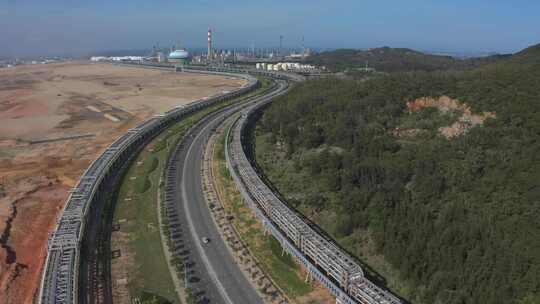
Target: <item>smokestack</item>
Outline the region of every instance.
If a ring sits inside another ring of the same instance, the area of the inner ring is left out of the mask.
[[[302,57],[305,57],[306,55],[306,50],[305,45],[304,36],[302,36]]]
[[[283,39],[283,35],[280,35],[280,39],[279,52],[279,56],[282,56],[282,49]]]
[[[208,32],[208,50],[207,57],[208,55],[208,60],[212,59],[213,55],[212,42],[212,31],[209,27]]]

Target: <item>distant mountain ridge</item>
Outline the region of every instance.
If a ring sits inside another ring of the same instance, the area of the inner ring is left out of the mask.
[[[540,44],[536,44],[536,45],[531,46],[511,56],[510,60],[511,62],[524,64],[531,65],[536,65],[540,64]]]
[[[447,70],[451,69],[460,70],[470,69],[482,66],[486,64],[495,62],[501,59],[509,57],[509,55],[495,55],[476,58],[460,59],[450,56],[429,54],[406,48],[398,48],[382,47],[365,50],[347,49],[340,49],[333,51],[320,53],[309,57],[308,61],[314,64],[325,66],[333,71],[344,71],[344,70],[364,67],[367,63],[369,67],[375,68],[376,70],[386,72],[394,72],[413,71],[420,70],[424,71]]]

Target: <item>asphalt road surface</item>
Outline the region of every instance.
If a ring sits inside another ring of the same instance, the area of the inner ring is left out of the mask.
[[[173,242],[174,250],[181,250],[182,254],[188,265],[187,277],[188,287],[194,290],[199,303],[222,303],[226,304],[239,303],[247,303],[251,304],[264,303],[260,296],[241,271],[219,233],[203,195],[202,178],[201,172],[205,145],[214,128],[224,121],[223,120],[241,109],[236,106],[218,114],[214,114],[204,119],[186,134],[185,140],[181,143],[181,147],[176,153],[176,186],[174,192],[174,204],[182,226],[181,230],[183,237],[179,242]],[[205,244],[202,239],[206,236],[210,241]],[[267,99],[267,97],[260,97],[256,100]],[[284,88],[282,83],[279,88]]]

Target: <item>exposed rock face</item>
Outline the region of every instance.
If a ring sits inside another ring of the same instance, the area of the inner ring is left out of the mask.
[[[480,114],[473,114],[471,108],[466,104],[458,101],[447,96],[442,96],[438,98],[426,97],[419,98],[415,100],[407,102],[407,108],[409,113],[416,112],[424,108],[437,108],[440,112],[445,113],[452,111],[456,111],[461,113],[461,115],[456,122],[449,126],[439,128],[440,134],[449,139],[461,136],[477,125],[482,125],[487,118],[497,118],[494,112],[483,112]]]
[[[419,98],[415,100],[407,102],[407,108],[410,113],[416,112],[424,108],[436,108],[442,112],[447,112],[451,110],[459,110],[463,111],[468,110],[470,114],[470,108],[466,104],[462,104],[458,101],[451,98],[447,96],[442,96],[438,98],[426,97]]]

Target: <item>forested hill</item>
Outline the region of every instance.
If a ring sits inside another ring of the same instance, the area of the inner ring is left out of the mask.
[[[538,67],[540,59],[540,44],[529,47],[519,52],[511,57],[510,56],[509,65],[516,64],[522,65],[525,68],[531,68]]]
[[[502,61],[464,72],[434,72],[394,73],[364,81],[326,79],[309,81],[298,85],[287,95],[275,101],[264,113],[257,126],[256,158],[264,172],[291,204],[336,238],[342,245],[385,277],[390,287],[413,303],[477,304],[540,303],[540,45],[525,50]]]
[[[505,55],[497,55],[479,58],[463,59],[459,59],[448,56],[427,54],[413,50],[404,48],[394,48],[385,47],[366,50],[342,49],[313,55],[308,58],[308,62],[318,65],[325,66],[333,71],[343,71],[347,69],[351,69],[365,67],[366,62],[378,71],[389,72],[411,71],[418,70],[428,71],[454,69],[461,70],[475,68],[508,57]]]

